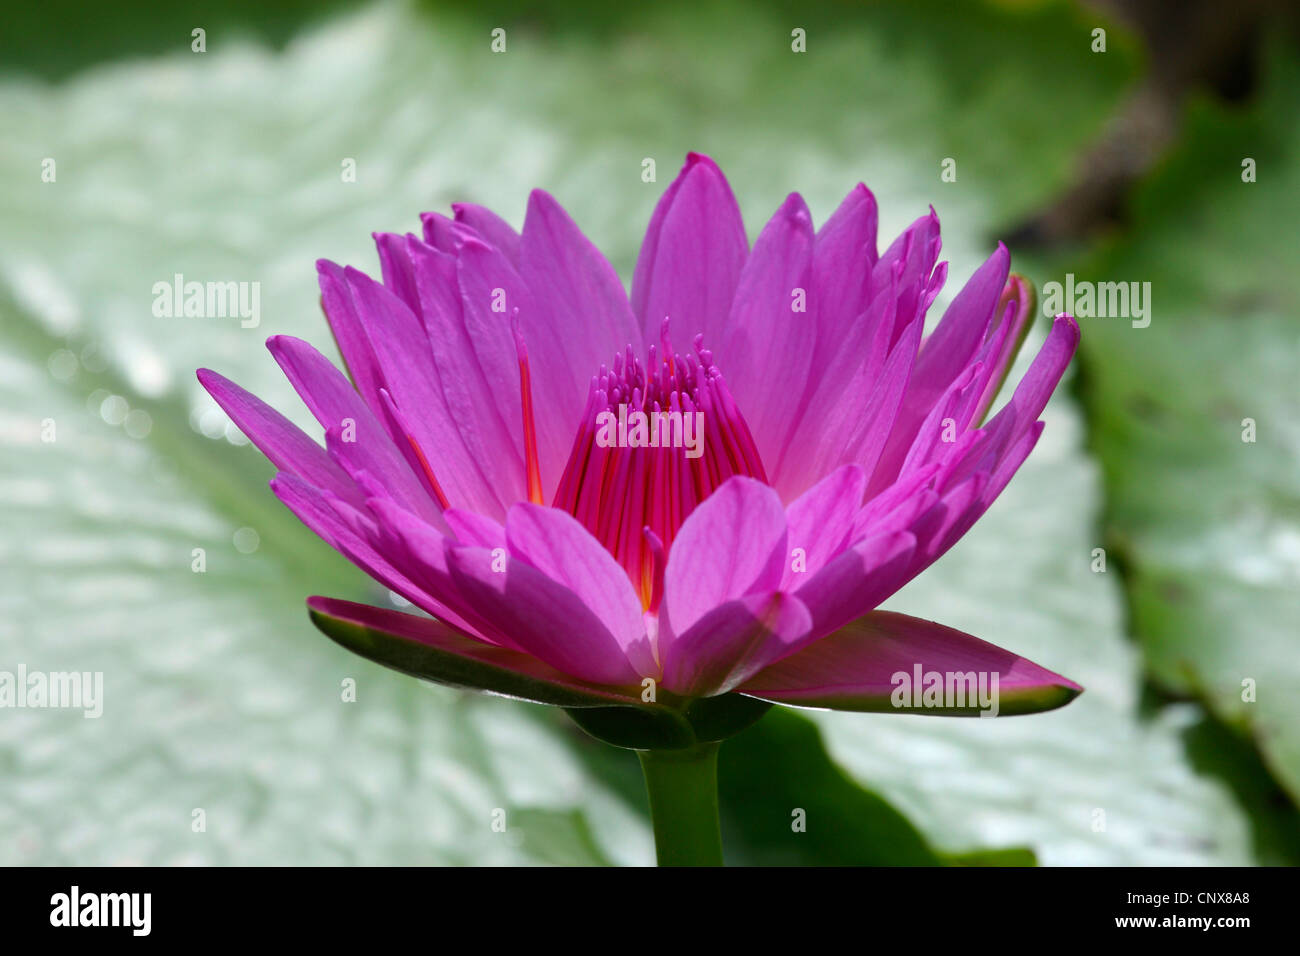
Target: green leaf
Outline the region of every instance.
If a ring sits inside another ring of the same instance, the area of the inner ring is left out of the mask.
[[[1122,318],[1085,321],[1083,341],[1095,446],[1103,464],[1109,501],[1106,516],[1107,545],[1124,566],[1136,633],[1151,674],[1165,692],[1203,701],[1219,720],[1253,743],[1280,784],[1300,803],[1300,665],[1295,626],[1300,617],[1300,433],[1296,411],[1296,371],[1300,366],[1300,277],[1295,223],[1300,220],[1300,55],[1274,46],[1256,103],[1241,111],[1198,103],[1188,116],[1186,141],[1136,202],[1136,233],[1079,270],[1081,279],[1150,282],[1152,307],[1150,327],[1136,328]],[[1243,163],[1255,162],[1258,182],[1244,182]]]
[[[735,693],[686,701],[661,692],[657,703],[648,705],[573,708],[568,710],[569,716],[588,733],[599,740],[618,747],[637,750],[673,750],[693,748],[701,744],[726,740],[746,729],[769,711],[771,704]]]
[[[777,707],[751,730],[723,744],[720,755],[719,777],[723,812],[724,846],[738,848],[728,862],[752,865],[795,865],[815,860],[820,865],[939,865],[944,861],[911,822],[877,794],[859,786],[825,756],[817,728],[791,711]]]

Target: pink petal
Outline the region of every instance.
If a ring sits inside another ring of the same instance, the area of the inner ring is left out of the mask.
[[[492,519],[475,512],[458,509],[449,509],[443,514],[450,529],[459,544],[491,548],[506,548],[506,533],[503,525]]]
[[[648,341],[657,342],[663,317],[670,317],[670,337],[679,351],[690,343],[696,334],[704,333],[706,347],[717,349],[722,342],[725,326],[749,248],[739,208],[723,173],[709,157],[690,152],[683,168],[655,207],[635,269],[632,286],[632,306]]]
[[[367,500],[367,507],[376,519],[361,527],[360,532],[374,549],[412,581],[428,596],[424,609],[464,630],[490,642],[520,650],[512,635],[499,632],[491,621],[480,614],[461,591],[449,568],[450,553],[458,544],[439,529],[387,499],[377,498]],[[432,601],[436,608],[428,606]]]
[[[429,212],[420,214],[423,227],[424,241],[430,246],[441,252],[454,255],[468,242],[473,241],[489,246],[498,251],[505,253],[467,224],[456,221],[440,213]]]
[[[910,570],[917,539],[908,531],[887,531],[874,537],[858,542],[838,555],[819,571],[809,576],[807,581],[796,587],[795,594],[808,608],[813,618],[812,639],[827,634],[875,607],[902,586]]]
[[[873,271],[872,285],[873,291],[885,284],[885,276],[892,276],[898,291],[897,303],[892,315],[887,317],[892,323],[891,343],[897,340],[903,329],[923,314],[929,302],[938,291],[947,270],[941,263],[936,273],[936,262],[942,246],[939,220],[932,206],[928,214],[917,219],[892,243],[880,257]]]
[[[411,509],[435,521],[440,508],[429,496],[384,427],[339,370],[309,344],[293,337],[280,335],[269,338],[266,345],[304,402],[329,435],[347,435],[351,440],[331,442],[333,456],[355,480],[357,472],[365,471],[382,483],[388,493]]]
[[[486,207],[470,203],[452,203],[455,221],[474,230],[486,242],[500,250],[517,268],[520,261],[520,236],[506,221]]]
[[[331,460],[325,451],[284,416],[253,395],[219,374],[208,369],[198,369],[198,380],[236,425],[266,456],[277,469],[294,474],[308,483],[320,487],[358,507],[363,505],[364,499],[349,476]]]
[[[665,655],[663,685],[665,689],[683,696],[711,696],[728,692],[748,680],[772,662],[788,654],[807,633],[812,622],[808,611],[797,598],[787,593],[777,591],[752,594],[726,602],[708,612],[671,643]]]
[[[310,529],[328,544],[386,587],[427,611],[437,614],[441,606],[356,530],[355,524],[365,519],[353,508],[354,522],[350,524],[340,513],[351,507],[292,474],[281,472],[269,483],[273,493]]]
[[[533,312],[522,316],[527,347],[534,364],[533,373],[540,399],[554,404],[552,413],[563,434],[565,459],[587,399],[590,378],[630,345],[635,355],[642,355],[642,335],[617,274],[596,247],[586,238],[554,198],[539,189],[530,195],[520,251],[520,273],[533,297]],[[553,483],[559,480],[558,470],[548,475]]]
[[[647,673],[634,665],[615,637],[574,592],[517,557],[497,555],[485,548],[465,547],[451,549],[446,560],[458,591],[481,618],[492,626],[492,635],[508,636],[517,647],[565,673],[593,683],[623,686],[639,684],[644,677],[656,677],[657,671]]]
[[[372,409],[380,408],[379,390],[385,386],[384,378],[369,337],[366,318],[357,311],[343,268],[328,260],[322,259],[316,262],[322,307],[348,372],[358,391]]]
[[[784,509],[775,491],[756,480],[739,476],[728,479],[687,517],[672,544],[665,571],[665,593],[660,615],[662,626],[671,633],[680,635],[716,606],[754,592],[770,592],[778,587],[786,557],[787,534]],[[665,650],[666,634],[660,633],[661,653]]]
[[[893,281],[875,292],[868,308],[851,324],[833,352],[809,377],[810,396],[800,409],[795,407],[790,435],[800,440],[788,442],[771,474],[774,487],[787,499],[797,496],[834,468],[849,463],[858,463],[870,472],[888,435],[908,384],[919,344],[923,321],[918,318],[895,344],[893,337],[893,318],[898,288]]]
[[[816,315],[818,333],[815,364],[819,366],[835,352],[837,344],[869,303],[871,275],[878,257],[876,246],[878,223],[878,213],[875,198],[864,184],[859,183],[848,195],[826,223],[817,232],[814,259],[814,289],[818,305]]]
[[[980,358],[989,369],[986,382],[972,419],[977,424],[982,421],[999,391],[1022,345],[1026,334],[1033,322],[1034,314],[1035,296],[1032,288],[1022,276],[1012,274],[1009,278],[1000,300],[1012,307],[1008,310],[1000,309],[995,311],[995,321],[999,321],[996,336],[991,333]]]
[[[952,384],[968,367],[974,359],[992,320],[993,312],[1006,281],[1009,268],[1009,255],[1000,243],[997,249],[976,272],[951,303],[935,331],[923,344],[894,426],[869,483],[868,494],[875,494],[895,480],[922,423]]]
[[[570,590],[597,616],[640,673],[648,675],[657,670],[647,634],[641,604],[625,571],[605,548],[571,515],[553,508],[521,503],[512,507],[507,517],[506,533],[509,552]]]
[[[409,240],[419,241],[409,234],[405,236],[392,233],[374,233],[373,237],[375,241],[380,261],[383,284],[401,300],[416,316],[420,315],[421,309],[415,274],[408,248]]]
[[[855,517],[861,505],[867,479],[863,469],[855,465],[846,465],[837,469],[791,504],[787,510],[788,545],[793,555],[795,549],[802,549],[803,572],[795,572],[793,560],[786,562],[781,588],[792,588],[800,574],[816,573],[848,544]]]
[[[359,312],[366,315],[374,351],[382,369],[386,385],[406,430],[394,439],[416,444],[450,503],[491,512],[503,504],[491,475],[485,477],[463,442],[460,429],[447,403],[425,324],[390,291],[360,271],[349,268],[344,271]]]
[[[802,198],[795,192],[789,196],[762,231],[741,274],[720,356],[725,376],[765,462],[778,462],[787,445],[793,418],[791,403],[805,392],[816,338],[817,304],[812,287],[813,230],[811,216]],[[804,311],[794,311],[801,298]]]
[[[916,666],[924,672],[988,674],[986,688],[992,690],[992,675],[997,674],[997,711],[1004,715],[1044,711],[1064,705],[1084,690],[1079,685],[1013,653],[959,631],[935,623],[891,612],[876,610],[765,670],[741,688],[744,693],[784,704],[854,711],[975,715],[980,707],[957,708],[895,707],[891,697],[903,684],[899,674],[914,678]],[[900,692],[896,699],[913,703]]]
[[[946,460],[940,475],[946,486],[951,486],[980,471],[991,472],[997,470],[998,464],[1035,424],[1059,382],[1078,344],[1080,330],[1071,316],[1063,315],[1056,318],[1045,342],[1007,404],[980,431],[984,438],[959,459]]]
[[[506,365],[485,365],[476,352],[466,327],[457,259],[413,238],[407,240],[407,250],[414,272],[422,319],[426,328],[437,379],[441,387],[446,410],[460,438],[449,445],[464,450],[452,462],[440,462],[441,469],[456,468],[461,476],[451,485],[457,489],[453,502],[502,518],[509,503],[526,495],[517,365],[512,365],[513,355],[500,341],[485,359]],[[507,322],[497,322],[497,338],[509,334]],[[490,378],[484,368],[494,372]],[[508,389],[504,394],[493,390]]]
[[[487,392],[499,406],[502,417],[515,436],[520,462],[523,458],[523,424],[519,356],[510,324],[516,308],[529,359],[533,408],[544,501],[552,499],[572,446],[588,382],[596,369],[586,370],[579,381],[574,381],[575,370],[568,356],[572,345],[554,335],[547,310],[542,307],[523,278],[500,252],[473,239],[459,249],[458,276],[462,294],[464,322],[472,349],[484,376]],[[504,312],[494,311],[504,294]]]

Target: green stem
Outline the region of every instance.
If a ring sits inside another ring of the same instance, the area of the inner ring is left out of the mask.
[[[723,860],[718,808],[717,759],[720,743],[712,742],[681,750],[651,750],[639,752],[649,798],[659,866],[722,866]]]

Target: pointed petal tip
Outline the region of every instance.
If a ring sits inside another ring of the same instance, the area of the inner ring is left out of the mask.
[[[811,226],[812,219],[810,211],[805,200],[799,192],[790,192],[779,209],[777,215],[801,226],[806,225]]]
[[[1077,321],[1070,313],[1060,313],[1054,317],[1052,326],[1048,336],[1060,336],[1067,344],[1066,346],[1071,356],[1076,349],[1081,338],[1081,330]]]
[[[1062,708],[1071,703],[1084,692],[1085,688],[1065,677],[1056,674],[1057,681],[1040,688],[1035,692],[1029,693],[1020,698],[1013,696],[1004,712],[1004,716],[1024,716],[1052,711]]]
[[[295,336],[283,333],[278,333],[268,337],[265,341],[265,345],[273,356],[278,356],[289,348],[299,346],[310,346],[306,341]]]
[[[692,151],[687,153],[686,158],[678,177],[682,179],[697,169],[717,176],[725,182],[726,178],[718,163],[710,156],[706,154]]]

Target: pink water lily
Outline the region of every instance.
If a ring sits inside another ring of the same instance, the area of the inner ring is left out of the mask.
[[[739,209],[722,172],[709,158],[692,154],[653,212],[628,295],[614,270],[550,194],[532,191],[521,233],[480,205],[455,205],[453,217],[425,213],[422,235],[376,234],[382,281],[323,260],[318,265],[323,307],[352,381],[306,341],[274,336],[268,347],[324,431],[324,449],[265,403],[213,371],[199,370],[201,384],[277,468],[272,490],[317,535],[430,617],[318,597],[308,601],[318,625],[356,651],[421,677],[572,708],[676,708],[723,696],[856,711],[893,711],[896,674],[914,670],[997,674],[1001,714],[1051,709],[1072,699],[1082,688],[1020,656],[945,626],[875,608],[955,544],[991,505],[1039,439],[1042,412],[1078,344],[1076,322],[1059,315],[1028,371],[1000,410],[987,417],[1033,316],[1033,295],[1001,245],[974,273],[927,337],[925,315],[947,276],[933,209],[878,253],[876,200],[859,184],[818,230],[801,196],[790,194],[750,247]],[[633,412],[678,413],[673,428],[699,421],[697,441],[646,447],[608,423]],[[977,708],[946,703],[917,712],[969,714]]]

